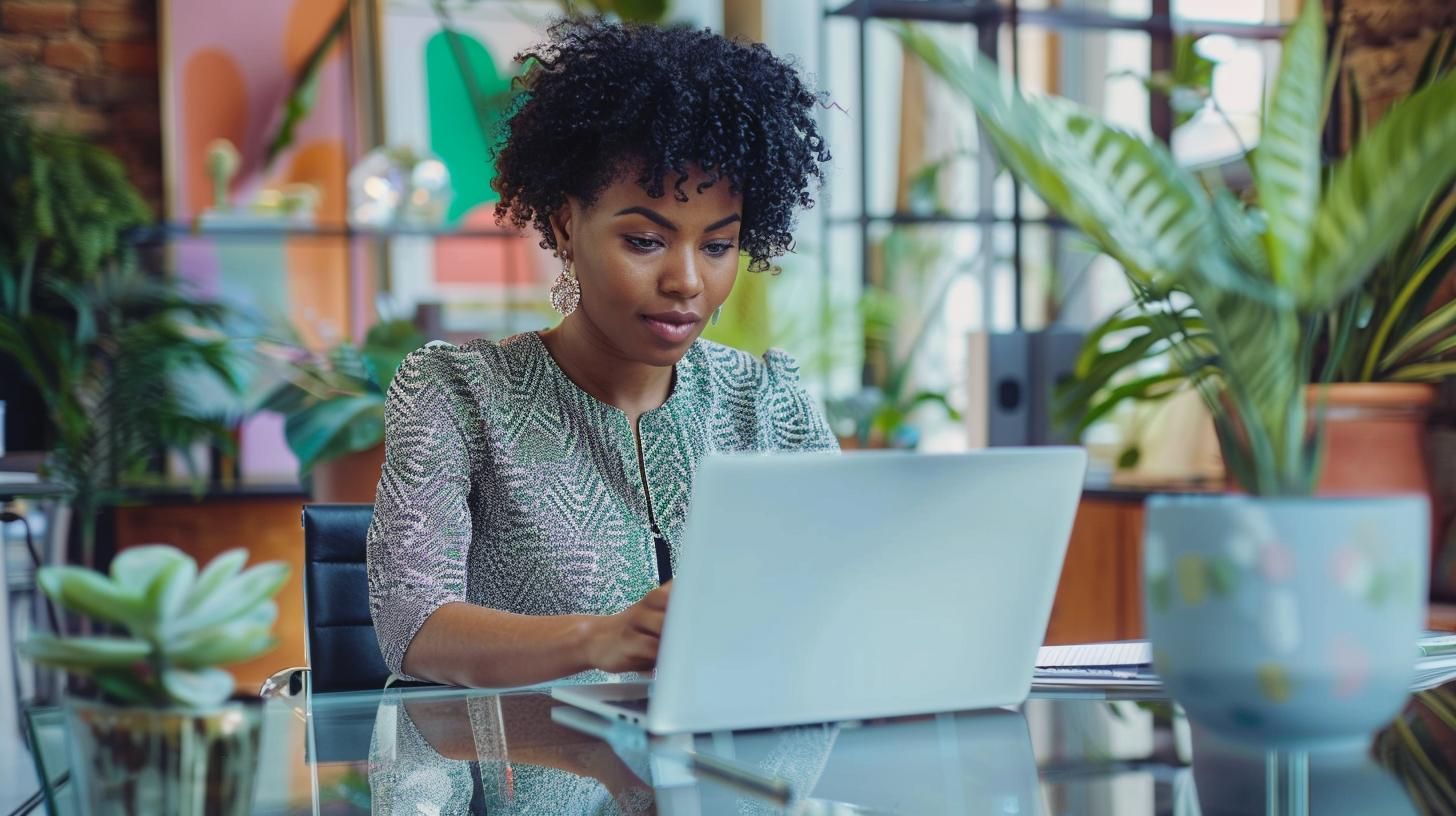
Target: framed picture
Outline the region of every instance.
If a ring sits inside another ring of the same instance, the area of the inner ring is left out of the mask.
[[[560,14],[560,4],[551,0],[480,0],[439,5],[429,0],[374,0],[377,4],[376,116],[383,144],[426,150],[440,158],[449,170],[454,193],[446,222],[459,234],[390,242],[388,299],[405,312],[422,305],[437,305],[447,333],[499,336],[547,326],[553,319],[546,292],[557,271],[554,259],[538,246],[538,236],[504,231],[496,226],[491,151],[500,119],[509,104],[519,69],[514,55],[543,39],[551,18]]]

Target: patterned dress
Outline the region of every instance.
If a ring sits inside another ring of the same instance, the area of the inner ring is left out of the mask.
[[[368,537],[368,572],[372,615],[386,665],[398,675],[408,644],[428,616],[445,603],[463,601],[524,615],[615,614],[657,586],[659,572],[650,519],[656,519],[674,563],[697,463],[708,452],[835,450],[838,442],[798,381],[795,362],[783,352],[769,351],[762,359],[710,342],[698,340],[678,364],[667,403],[640,418],[647,491],[630,422],[624,413],[589,396],[564,375],[537,334],[528,332],[497,343],[478,340],[461,347],[435,343],[406,357],[391,386],[386,411],[386,456]]]

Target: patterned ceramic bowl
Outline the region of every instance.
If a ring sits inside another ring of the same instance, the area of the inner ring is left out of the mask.
[[[1424,497],[1273,499],[1224,495],[1155,497],[1148,503],[1144,541],[1145,613],[1157,671],[1193,721],[1224,739],[1273,748],[1310,749],[1364,746],[1375,730],[1393,719],[1407,697],[1426,609],[1430,510]]]

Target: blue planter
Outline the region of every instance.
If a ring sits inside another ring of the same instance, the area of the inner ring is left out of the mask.
[[[1407,698],[1426,610],[1429,509],[1425,497],[1270,499],[1230,496],[1153,497],[1148,504],[1144,542],[1145,613],[1157,671],[1194,722],[1223,739],[1268,748],[1315,750],[1364,747],[1374,732],[1394,718]]]

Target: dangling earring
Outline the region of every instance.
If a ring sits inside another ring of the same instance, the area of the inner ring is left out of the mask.
[[[580,289],[579,282],[574,273],[569,257],[564,253],[560,256],[562,260],[562,270],[553,284],[550,291],[550,300],[552,307],[565,317],[570,315],[578,308],[580,301]]]
[[[720,305],[712,314],[710,320],[710,324],[716,326],[719,321],[721,316],[722,306]]]

